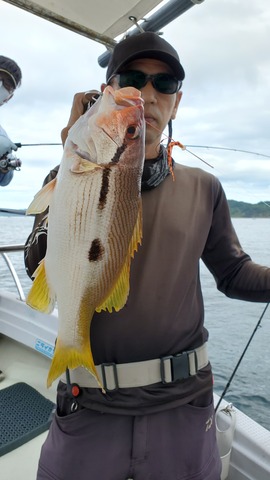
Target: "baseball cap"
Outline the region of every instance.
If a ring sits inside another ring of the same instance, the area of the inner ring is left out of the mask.
[[[128,63],[139,58],[151,58],[160,60],[170,66],[177,79],[181,81],[185,78],[185,73],[180,61],[177,51],[165,40],[156,33],[152,32],[145,32],[130,36],[120,42],[115,46],[110,58],[106,74],[106,80],[107,82],[113,75],[117,73]]]

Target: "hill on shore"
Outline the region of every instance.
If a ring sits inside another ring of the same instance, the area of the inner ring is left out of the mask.
[[[252,204],[240,201],[228,200],[229,207],[230,209],[231,217],[240,218],[266,218],[270,217],[270,201],[260,202],[256,204]],[[14,209],[0,208],[0,216],[19,215],[25,215],[26,209]]]
[[[270,201],[260,202],[256,204],[252,204],[239,201],[232,200],[228,200],[229,205],[230,209],[231,217],[246,218],[266,218],[270,217]]]

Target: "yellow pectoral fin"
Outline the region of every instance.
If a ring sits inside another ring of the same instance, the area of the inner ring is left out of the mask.
[[[36,270],[34,274],[35,279],[33,283],[32,287],[27,297],[26,302],[29,306],[44,313],[50,314],[53,310],[55,303],[55,296],[51,292],[48,285],[46,277],[45,267],[45,263],[43,259]]]
[[[129,284],[131,258],[135,257],[134,256],[134,252],[138,250],[138,245],[141,244],[142,236],[142,206],[140,201],[140,203],[137,220],[134,229],[132,237],[129,245],[128,252],[127,256],[120,274],[115,284],[108,297],[98,307],[97,305],[96,311],[99,312],[102,310],[107,310],[111,313],[113,310],[118,311],[126,304],[129,293],[130,283]]]
[[[142,240],[142,202],[140,198],[137,220],[134,229],[133,233],[129,247],[129,253],[132,258],[134,257],[134,253],[138,250],[138,246],[141,244]]]
[[[41,213],[46,210],[50,203],[53,192],[56,185],[57,179],[58,178],[54,178],[54,179],[44,186],[35,196],[33,200],[29,206],[26,212],[27,215]]]
[[[74,173],[83,173],[92,171],[96,169],[100,169],[103,168],[103,167],[99,165],[88,160],[82,159],[80,157],[80,160],[75,162],[72,166],[71,168],[71,172]]]
[[[88,334],[88,338],[86,338],[80,350],[79,350],[72,346],[67,346],[62,344],[61,340],[57,340],[54,355],[48,375],[47,382],[48,389],[54,381],[68,369],[74,369],[80,367],[84,367],[94,376],[97,381],[97,387],[100,387],[104,393],[103,387],[98,377],[96,369],[94,363]]]
[[[124,306],[127,300],[129,292],[129,285],[130,263],[130,257],[127,257],[121,272],[113,288],[108,296],[103,303],[99,305],[96,309],[97,312],[100,312],[102,310],[108,310],[111,314],[113,310],[118,311]]]

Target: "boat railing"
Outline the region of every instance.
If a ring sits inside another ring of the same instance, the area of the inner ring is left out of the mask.
[[[25,297],[23,289],[20,280],[12,263],[7,253],[14,252],[24,251],[25,246],[23,245],[18,244],[16,245],[0,245],[0,254],[1,256],[4,260],[12,276],[19,295],[20,300],[25,301]]]

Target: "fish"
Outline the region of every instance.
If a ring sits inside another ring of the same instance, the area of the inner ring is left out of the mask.
[[[55,349],[48,375],[47,388],[68,369],[84,367],[96,378],[98,388],[104,391],[104,387],[97,373],[93,358],[90,342],[90,329],[92,318],[95,312],[119,310],[127,303],[130,286],[129,282],[131,261],[142,242],[142,216],[141,181],[145,152],[145,126],[143,101],[140,91],[132,87],[127,87],[116,90],[107,85],[102,95],[96,102],[70,129],[64,148],[63,155],[57,177],[42,188],[35,196],[27,210],[27,214],[36,214],[45,211],[49,206],[48,221],[47,252],[44,258],[39,264],[34,274],[34,281],[26,300],[29,306],[44,313],[51,314],[57,301],[58,313],[58,331]]]

